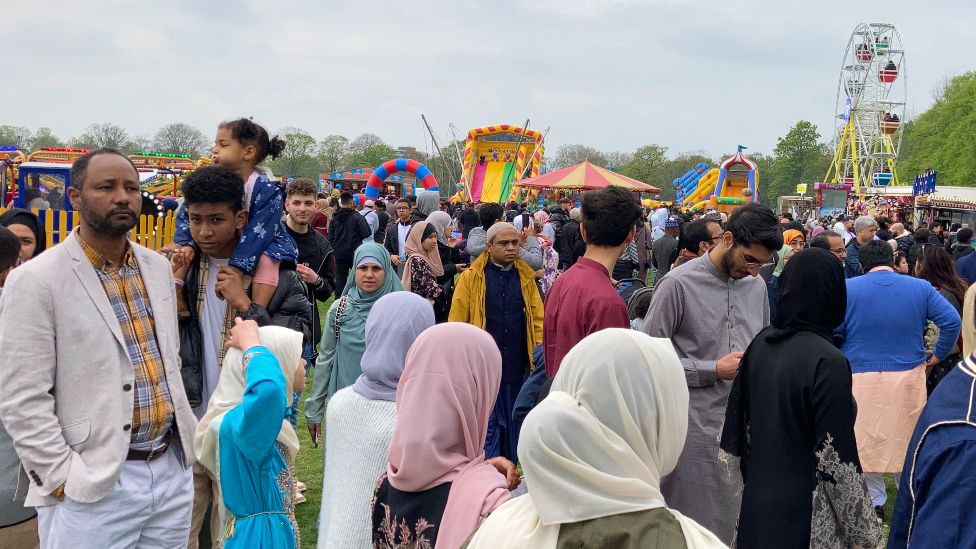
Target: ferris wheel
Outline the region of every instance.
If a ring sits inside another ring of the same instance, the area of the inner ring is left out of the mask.
[[[842,64],[837,89],[835,151],[825,182],[850,185],[855,192],[899,184],[896,163],[903,133],[907,88],[904,51],[899,31],[894,25],[886,23],[860,23],[854,30],[849,40]]]

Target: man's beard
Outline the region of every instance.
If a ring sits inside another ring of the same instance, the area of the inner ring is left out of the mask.
[[[722,255],[722,270],[727,276],[732,277],[732,256],[734,253],[734,248],[728,248]]]
[[[131,208],[117,208],[113,210],[106,215],[100,215],[84,202],[80,203],[80,212],[82,217],[93,232],[104,236],[117,238],[125,235],[138,223],[138,216]],[[112,219],[112,215],[123,212],[132,214],[131,219],[121,220]]]

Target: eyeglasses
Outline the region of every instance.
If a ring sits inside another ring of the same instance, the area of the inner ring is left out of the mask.
[[[745,261],[745,269],[760,269],[772,266],[776,264],[776,260],[762,263],[751,261]]]
[[[745,261],[744,266],[747,269],[760,269],[772,266],[776,264],[778,260],[778,255],[775,251],[769,261],[765,262],[759,262],[754,258],[746,255],[745,253],[738,244],[733,244],[734,248],[738,248],[742,256]]]

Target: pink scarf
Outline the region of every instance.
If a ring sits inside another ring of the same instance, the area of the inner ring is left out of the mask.
[[[389,449],[387,471],[390,484],[400,491],[420,492],[448,482],[452,483],[443,517],[438,528],[436,549],[458,549],[477,527],[485,516],[510,497],[505,477],[484,461],[484,450],[488,421],[499,389],[501,374],[501,357],[494,340],[484,331],[465,323],[444,323],[425,330],[410,347],[397,391],[397,421]]]
[[[416,256],[428,264],[434,277],[439,277],[444,274],[444,270],[438,250],[436,248],[429,252],[423,248],[423,234],[429,223],[425,221],[416,222],[410,229],[405,242],[405,250],[408,255],[401,278],[401,282],[404,287],[405,291],[411,291],[412,274],[411,259]]]

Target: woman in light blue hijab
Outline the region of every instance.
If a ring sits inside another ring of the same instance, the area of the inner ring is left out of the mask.
[[[328,312],[322,335],[311,394],[305,403],[305,414],[312,436],[319,436],[318,430],[324,416],[326,401],[341,389],[353,384],[362,375],[361,362],[366,346],[365,328],[368,315],[375,302],[388,293],[403,291],[403,287],[391,264],[389,254],[381,244],[371,242],[362,244],[356,251],[354,257],[354,276],[349,277],[342,296],[333,303]]]

